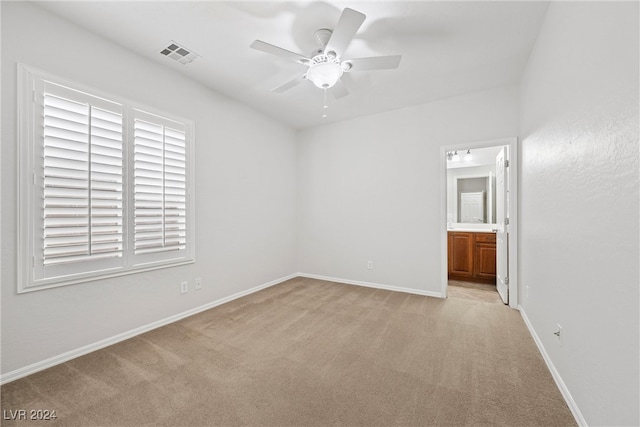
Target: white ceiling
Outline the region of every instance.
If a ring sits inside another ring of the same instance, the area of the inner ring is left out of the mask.
[[[173,69],[217,91],[251,106],[297,129],[420,104],[448,97],[518,83],[546,12],[548,2],[502,1],[439,1],[261,2],[179,1],[167,2],[145,1],[46,1],[37,3],[42,7],[160,64]],[[346,6],[366,14],[367,18],[342,58],[402,54],[399,69],[391,70],[345,73],[344,80],[350,95],[337,100],[329,97],[328,118],[322,119],[323,91],[307,81],[281,94],[271,93],[271,89],[305,72],[306,66],[249,48],[252,41],[258,39],[307,56],[316,48],[312,33],[319,28],[332,29]],[[182,65],[160,54],[161,48],[172,39],[201,56],[194,63]]]

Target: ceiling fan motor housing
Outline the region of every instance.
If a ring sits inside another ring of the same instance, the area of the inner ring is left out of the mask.
[[[319,29],[314,32],[313,37],[315,42],[320,46],[322,51],[324,51],[324,49],[327,45],[329,41],[332,34],[332,31],[328,29],[324,28],[323,29]]]
[[[323,89],[332,88],[341,77],[344,71],[351,67],[343,67],[340,62],[340,59],[336,52],[330,51],[325,52],[326,47],[330,39],[333,32],[328,29],[319,29],[314,32],[314,40],[321,47],[312,52],[310,65],[305,77],[309,80],[316,86]]]

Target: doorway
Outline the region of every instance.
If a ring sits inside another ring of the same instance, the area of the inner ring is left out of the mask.
[[[441,147],[441,295],[446,298],[449,293],[449,279],[456,280],[451,284],[460,285],[452,289],[452,294],[469,293],[471,289],[483,289],[499,293],[501,301],[513,308],[518,306],[517,282],[517,138],[502,139],[467,143]]]

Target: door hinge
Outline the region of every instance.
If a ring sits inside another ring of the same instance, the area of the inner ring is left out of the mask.
[[[505,276],[504,282],[507,286],[509,283],[509,276],[507,276],[506,278]]]
[[[505,218],[504,221],[504,225],[509,225],[510,221],[509,222],[509,218]]]
[[[504,168],[509,167],[510,163],[509,160],[505,160],[504,163],[504,167],[506,167]]]

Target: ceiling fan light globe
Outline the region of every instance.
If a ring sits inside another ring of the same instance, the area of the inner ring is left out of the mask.
[[[343,70],[338,64],[334,63],[325,62],[315,64],[310,67],[306,74],[306,78],[312,82],[317,87],[323,89],[327,89],[334,86],[343,74]]]

